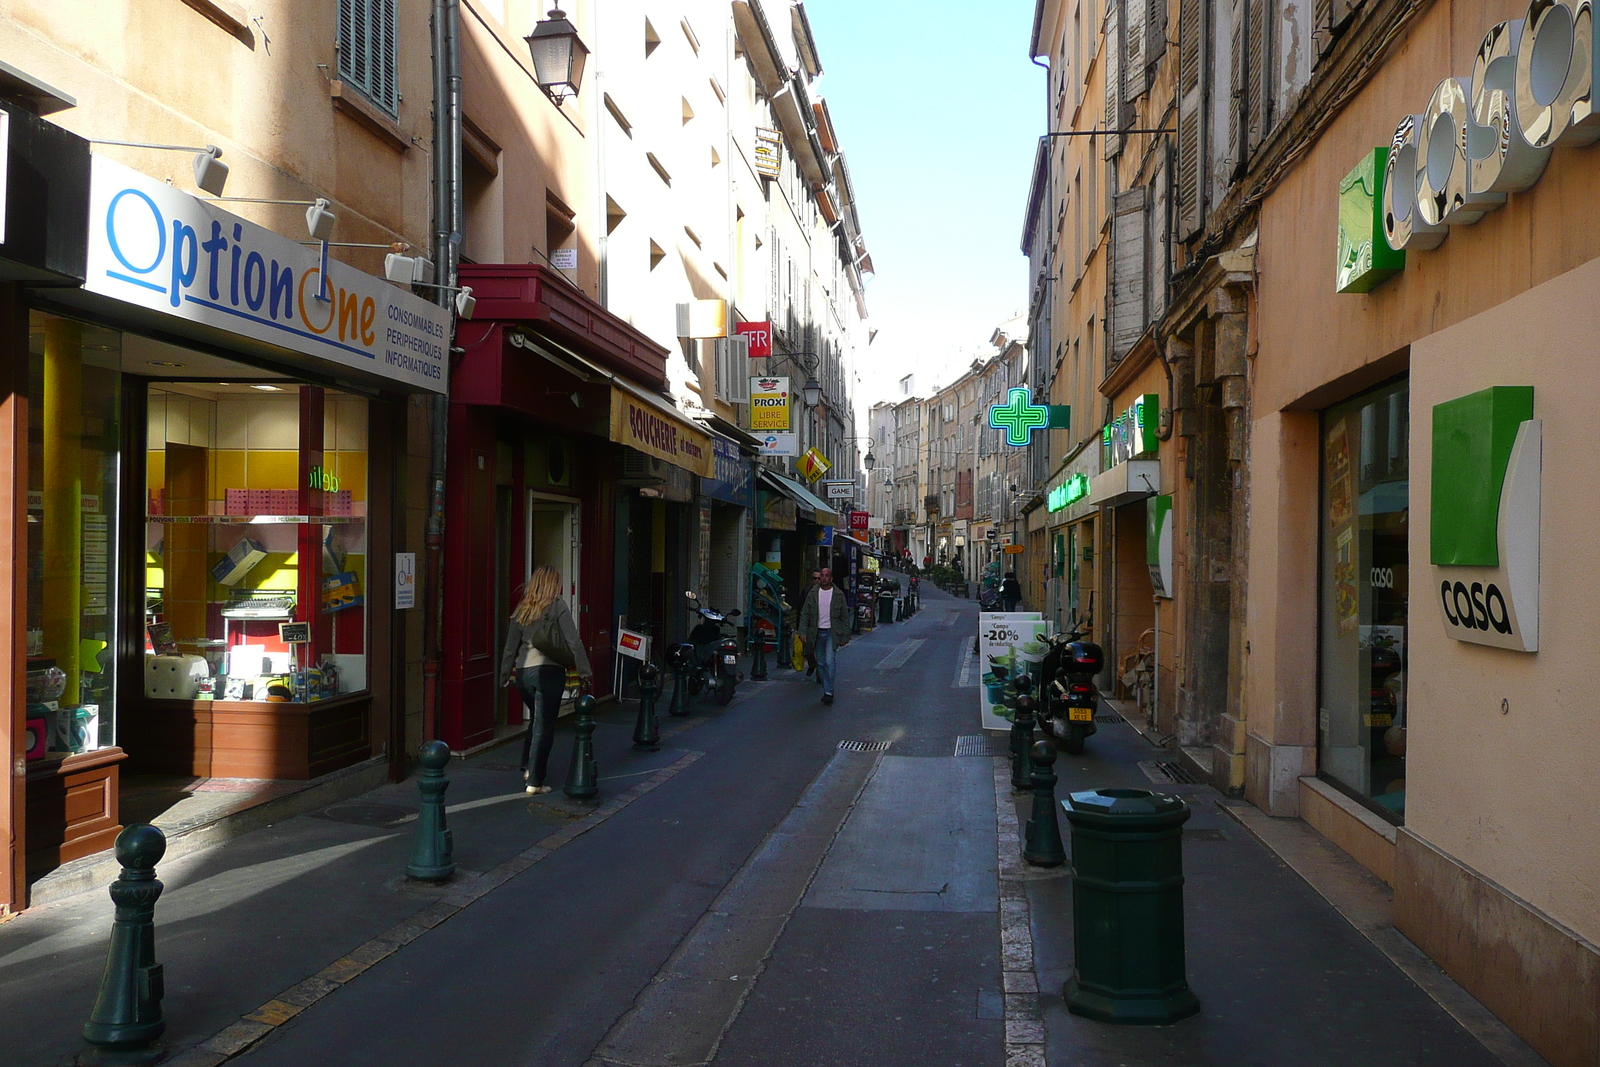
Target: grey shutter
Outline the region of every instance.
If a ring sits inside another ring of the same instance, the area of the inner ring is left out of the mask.
[[[1313,9],[1313,36],[1315,61],[1319,61],[1331,52],[1335,37],[1333,30],[1332,0],[1314,0]]]
[[[1145,289],[1148,322],[1156,322],[1160,320],[1166,309],[1167,287],[1171,264],[1170,247],[1171,217],[1169,209],[1171,178],[1170,158],[1164,158],[1150,185],[1150,207],[1146,214],[1147,222],[1147,255]]]
[[[1205,212],[1205,172],[1206,155],[1203,144],[1205,98],[1202,59],[1204,36],[1204,0],[1180,0],[1179,18],[1178,75],[1179,116],[1176,196],[1177,237],[1186,241],[1201,229]]]
[[[1239,175],[1245,156],[1243,137],[1243,110],[1246,106],[1247,92],[1247,67],[1245,61],[1245,12],[1247,0],[1234,0],[1230,6],[1231,41],[1230,54],[1230,92],[1228,137],[1226,158],[1233,177]]]
[[[1123,105],[1118,127],[1131,126],[1132,103],[1146,91],[1145,33],[1147,0],[1122,0],[1124,22],[1121,28],[1123,45],[1120,65]]]
[[[1111,362],[1119,361],[1129,352],[1143,332],[1148,321],[1145,295],[1146,223],[1146,190],[1140,187],[1115,196],[1112,232],[1112,269],[1109,353]]]
[[[1271,122],[1271,27],[1268,0],[1247,0],[1248,23],[1246,30],[1248,71],[1246,120],[1248,128],[1247,150],[1252,155],[1266,138]]]
[[[1114,1],[1107,4],[1104,38],[1105,68],[1104,72],[1105,94],[1104,128],[1108,131],[1105,137],[1105,158],[1112,159],[1121,152],[1123,141],[1122,135],[1112,132],[1122,128],[1120,103],[1121,37],[1119,26],[1120,5]]]
[[[1167,42],[1168,22],[1168,0],[1147,0],[1145,44],[1144,60],[1147,70],[1147,81],[1153,81],[1155,65],[1164,53]]]
[[[338,66],[341,79],[356,87],[382,109],[392,115],[397,113],[398,96],[397,81],[397,0],[339,0],[337,26]]]

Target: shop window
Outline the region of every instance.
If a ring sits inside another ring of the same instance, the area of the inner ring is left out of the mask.
[[[113,661],[118,642],[115,592],[117,585],[117,473],[120,455],[120,338],[116,332],[37,312],[29,317],[29,457],[27,511],[26,717],[30,742],[28,760],[88,751],[116,744],[117,710],[116,674]]]
[[[155,699],[256,701],[308,703],[366,690],[367,482],[367,400],[238,368],[245,381],[151,383],[147,396],[145,570],[145,696]]]
[[[1319,767],[1321,775],[1398,821],[1403,818],[1405,796],[1406,681],[1408,590],[1408,385],[1401,381],[1325,412],[1322,433],[1321,568],[1319,715]]]

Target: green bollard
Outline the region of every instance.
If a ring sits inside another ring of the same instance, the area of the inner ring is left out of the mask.
[[[164,889],[154,869],[166,850],[166,837],[156,826],[137,823],[122,830],[115,841],[115,854],[123,869],[108,891],[116,907],[106,966],[83,1038],[93,1047],[87,1062],[110,1064],[142,1064],[158,1062],[166,1053],[153,1045],[165,1029],[161,1006],[164,990],[163,967],[154,960],[154,905]]]
[[[1046,740],[1040,740],[1031,749],[1033,802],[1032,813],[1026,828],[1023,857],[1030,865],[1049,868],[1062,865],[1066,859],[1056,811],[1055,789],[1058,779],[1052,767],[1058,756],[1054,746]]]
[[[757,627],[751,626],[751,632],[754,637],[752,652],[752,663],[750,675],[750,680],[766,680],[768,676],[765,655],[765,643],[764,632]]]
[[[647,661],[640,666],[638,678],[640,697],[638,716],[633,736],[633,747],[654,751],[659,749],[661,738],[656,703],[662,688],[659,668],[653,663]]]
[[[1011,736],[1012,770],[1011,778],[1013,789],[1018,791],[1030,789],[1032,785],[1029,751],[1033,747],[1034,715],[1034,700],[1025,694],[1016,698],[1016,707]]]
[[[593,749],[593,736],[596,725],[593,718],[594,698],[586,693],[578,699],[573,754],[564,791],[566,796],[575,799],[590,799],[598,795],[598,771]]]
[[[424,744],[419,754],[418,788],[421,794],[421,805],[414,842],[406,873],[410,879],[428,882],[441,882],[449,879],[454,872],[452,832],[447,828],[444,797],[450,783],[443,770],[452,756],[446,743],[435,740]]]
[[[687,668],[674,671],[674,686],[668,713],[674,717],[684,717],[689,716],[687,676],[688,670],[694,668]]]

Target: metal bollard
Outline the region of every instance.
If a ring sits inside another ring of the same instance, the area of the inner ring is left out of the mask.
[[[1034,716],[1034,702],[1031,696],[1019,695],[1015,702],[1015,712],[1011,735],[1012,771],[1012,788],[1019,791],[1031,788],[1032,782],[1031,775],[1030,750],[1033,746]]]
[[[165,1029],[161,1006],[164,990],[163,968],[154,958],[154,905],[164,889],[154,869],[166,850],[166,836],[157,828],[147,824],[134,824],[121,831],[115,842],[115,853],[123,869],[108,891],[116,907],[106,966],[83,1038],[91,1045],[90,1062],[113,1064],[152,1064],[164,1056],[164,1050],[152,1046]]]
[[[1055,748],[1049,741],[1040,740],[1031,749],[1033,805],[1031,817],[1026,827],[1023,857],[1030,865],[1049,868],[1062,865],[1066,859],[1057,816],[1055,790],[1058,780],[1053,768],[1057,755]]]
[[[689,671],[696,668],[690,667],[674,671],[674,686],[669,708],[669,714],[675,717],[684,717],[689,716],[687,675]]]
[[[637,676],[640,694],[638,716],[633,736],[633,746],[654,751],[659,749],[661,738],[656,703],[662,688],[660,670],[654,663],[647,661],[641,665]]]
[[[750,675],[750,680],[766,680],[768,676],[765,655],[765,634],[759,627],[751,627],[751,633],[754,638],[752,652],[752,663]]]
[[[593,749],[593,736],[596,726],[593,716],[595,699],[586,693],[578,699],[573,754],[564,791],[565,795],[574,799],[590,799],[598,795],[598,771]]]
[[[406,873],[409,878],[427,882],[441,882],[449,879],[454,872],[452,831],[448,830],[444,798],[450,783],[443,770],[451,758],[449,746],[441,740],[425,742],[419,754],[418,788],[421,795],[421,806],[417,822],[417,829]]]

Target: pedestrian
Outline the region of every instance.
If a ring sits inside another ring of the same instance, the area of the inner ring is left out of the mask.
[[[570,609],[560,595],[562,580],[558,569],[543,564],[530,575],[523,596],[511,616],[501,664],[502,684],[508,687],[515,683],[531,718],[522,751],[521,768],[527,794],[543,794],[551,791],[545,780],[568,669],[575,667],[583,686],[592,682],[593,672]],[[530,775],[530,752],[534,758]]]
[[[827,705],[834,703],[835,671],[835,652],[849,643],[851,635],[850,611],[842,591],[834,587],[832,569],[824,568],[820,571],[819,584],[809,591],[801,611],[800,628],[808,648],[815,659],[818,674],[824,690],[822,702]]]
[[[1002,598],[1005,612],[1016,612],[1022,600],[1022,589],[1014,571],[1006,571],[1002,583]]]
[[[806,677],[813,677],[816,672],[816,661],[814,655],[814,651],[808,643],[805,651],[806,667]],[[812,570],[810,582],[801,598],[803,606],[812,591],[819,587],[821,570]],[[818,678],[819,685],[821,680]]]

